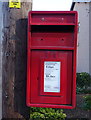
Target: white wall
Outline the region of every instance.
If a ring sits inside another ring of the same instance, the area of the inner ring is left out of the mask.
[[[0,1],[0,120],[1,120],[2,116],[2,20],[3,22],[2,17],[2,3]]]
[[[77,72],[88,72],[89,74],[89,3],[76,3],[74,9],[74,10],[78,11],[80,26],[80,33],[78,33],[78,44],[77,59]]]

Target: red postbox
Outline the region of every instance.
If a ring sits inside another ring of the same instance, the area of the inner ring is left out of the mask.
[[[76,57],[77,37],[77,12],[75,11],[31,11],[33,12],[29,12],[28,23],[28,51],[27,72],[27,104],[28,106],[37,107],[43,107],[62,108],[66,108],[71,109],[75,107],[76,101]]]

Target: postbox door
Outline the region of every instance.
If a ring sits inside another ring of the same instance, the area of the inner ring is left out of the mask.
[[[39,104],[37,103],[44,104],[72,104],[72,79],[73,75],[72,70],[72,51],[55,51],[49,50],[51,51],[45,50],[32,50],[31,53],[31,84],[30,100],[32,104]]]

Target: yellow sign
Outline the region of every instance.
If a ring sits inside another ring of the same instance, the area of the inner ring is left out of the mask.
[[[21,8],[21,0],[9,0],[9,7],[14,8]]]

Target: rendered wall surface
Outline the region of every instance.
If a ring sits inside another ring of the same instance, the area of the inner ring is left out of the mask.
[[[87,73],[91,72],[89,70],[89,61],[90,63],[89,55],[89,51],[90,53],[89,48],[89,2],[87,3],[75,3],[74,10],[78,11],[79,20],[80,24],[80,30],[78,34],[78,44],[77,59],[77,72],[89,72]]]
[[[89,4],[89,71],[91,75],[91,22],[90,24],[91,18],[91,1]]]
[[[0,120],[2,117],[2,27],[3,23],[2,20],[3,22],[2,17],[2,3],[0,1]]]

